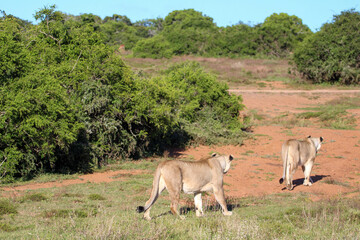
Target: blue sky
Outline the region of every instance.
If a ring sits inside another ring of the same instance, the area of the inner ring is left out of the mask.
[[[126,15],[133,22],[140,20],[159,17],[164,18],[172,11],[192,8],[203,13],[205,15],[213,18],[215,23],[219,26],[226,26],[233,25],[241,21],[245,23],[255,24],[262,23],[270,14],[283,12],[291,15],[295,15],[303,20],[303,23],[309,26],[312,31],[317,31],[324,23],[332,21],[333,15],[339,14],[343,11],[353,8],[360,12],[360,0],[254,0],[250,1],[240,0],[140,0],[1,0],[0,6],[0,10],[4,10],[7,14],[11,14],[23,19],[36,23],[34,17],[35,12],[44,7],[54,4],[57,6],[57,10],[70,14],[77,15],[84,13],[91,13],[99,16],[102,18],[113,14]]]

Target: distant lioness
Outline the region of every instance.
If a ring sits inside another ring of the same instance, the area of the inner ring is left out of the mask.
[[[232,155],[226,156],[218,156],[214,153],[212,157],[194,162],[175,160],[166,161],[159,164],[155,173],[153,182],[153,186],[150,198],[145,204],[145,206],[139,206],[137,209],[138,212],[144,212],[144,218],[150,221],[150,209],[160,194],[165,188],[168,190],[171,200],[170,208],[172,213],[182,218],[179,213],[178,207],[181,189],[185,193],[190,194],[194,194],[194,199],[196,211],[196,216],[203,216],[201,192],[209,191],[213,191],[216,199],[222,208],[223,214],[231,216],[232,212],[227,210],[223,187],[223,176],[230,168],[231,162],[233,159]]]
[[[290,139],[283,143],[282,147],[283,171],[283,176],[279,181],[281,185],[285,179],[286,188],[289,190],[293,190],[293,186],[292,179],[293,181],[293,176],[298,166],[302,166],[305,178],[303,184],[311,187],[313,181],[310,177],[311,172],[314,162],[317,153],[321,147],[322,137],[318,138],[313,138],[310,136],[304,140],[300,140]]]

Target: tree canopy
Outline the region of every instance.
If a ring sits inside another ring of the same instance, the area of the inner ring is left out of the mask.
[[[332,22],[324,24],[318,32],[309,37],[297,48],[295,50],[293,58],[295,64],[300,73],[306,78],[314,82],[332,82],[330,83],[338,82],[344,84],[360,84],[360,40],[359,36],[360,28],[360,13],[353,10],[343,11],[340,15],[335,15]]]

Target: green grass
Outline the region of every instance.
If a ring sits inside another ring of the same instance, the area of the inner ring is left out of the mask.
[[[211,193],[203,195],[203,205],[206,217],[196,218],[194,208],[193,195],[182,194],[181,212],[186,218],[181,220],[169,213],[169,196],[165,190],[153,207],[151,213],[153,220],[149,221],[142,219],[142,214],[138,214],[135,210],[138,205],[143,205],[148,200],[153,178],[152,174],[142,174],[130,177],[126,180],[98,184],[86,183],[57,188],[40,189],[26,192],[26,194],[18,197],[3,198],[0,202],[0,208],[6,209],[1,216],[0,223],[0,239],[334,239],[347,238],[356,239],[360,237],[359,229],[360,225],[360,199],[334,199],[330,201],[311,202],[308,195],[291,193],[278,194],[263,197],[227,198],[227,202],[234,214],[229,217],[223,216]],[[153,169],[157,166],[158,161],[150,162]],[[268,171],[267,176],[270,180],[274,173]]]
[[[16,214],[17,212],[17,208],[10,200],[6,199],[0,199],[0,216],[10,214]]]
[[[20,202],[31,201],[35,202],[44,201],[48,199],[44,194],[40,193],[29,193],[31,194],[27,194],[23,196],[20,200]]]
[[[94,194],[90,194],[88,198],[91,200],[106,200],[106,198],[99,194],[93,193]]]
[[[303,110],[311,110],[309,111],[297,114],[297,118],[302,119],[306,119],[315,118],[319,120],[322,127],[334,129],[354,129],[356,126],[356,118],[352,115],[351,115],[345,110],[351,109],[355,109],[360,108],[360,97],[342,97],[328,102],[323,105],[315,107],[307,108],[303,108]]]

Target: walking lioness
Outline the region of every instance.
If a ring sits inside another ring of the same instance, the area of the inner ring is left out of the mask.
[[[303,184],[309,186],[313,185],[310,176],[314,161],[317,153],[321,147],[322,137],[318,138],[313,138],[310,136],[304,140],[300,140],[290,139],[283,143],[282,148],[283,172],[283,176],[279,181],[281,185],[285,179],[286,188],[289,190],[293,190],[293,186],[292,179],[293,181],[293,176],[298,166],[301,166],[304,173],[305,178]]]
[[[213,191],[216,199],[222,208],[223,214],[231,216],[232,212],[227,210],[223,187],[223,176],[230,168],[231,162],[233,159],[232,155],[226,156],[218,156],[214,153],[212,157],[194,162],[175,160],[166,161],[159,164],[155,173],[153,183],[150,199],[146,202],[145,206],[139,206],[137,209],[138,212],[144,212],[144,218],[150,221],[150,209],[160,194],[165,188],[168,190],[171,201],[170,209],[173,214],[180,217],[178,207],[181,189],[185,193],[190,194],[194,194],[194,199],[196,211],[196,216],[203,216],[201,192],[209,191]]]

